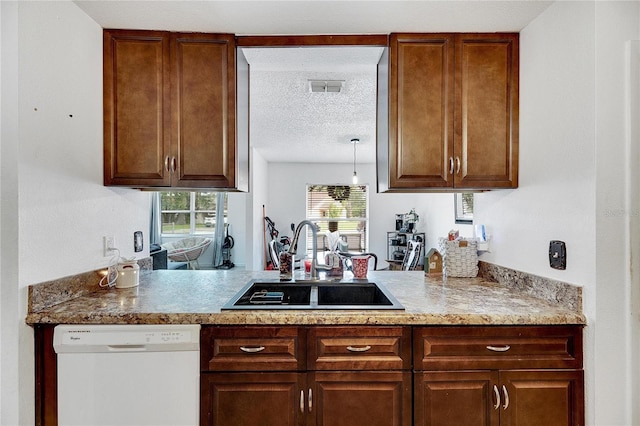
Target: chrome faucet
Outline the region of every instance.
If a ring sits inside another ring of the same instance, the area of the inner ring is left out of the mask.
[[[318,274],[318,270],[323,270],[327,271],[331,268],[328,266],[323,264],[319,264],[317,258],[317,226],[309,220],[304,220],[298,224],[295,230],[294,236],[289,249],[289,254],[294,255],[297,251],[297,246],[301,231],[304,226],[307,225],[309,226],[311,230],[313,235],[312,242],[312,255],[311,266],[310,271],[311,279],[316,280],[319,278]]]

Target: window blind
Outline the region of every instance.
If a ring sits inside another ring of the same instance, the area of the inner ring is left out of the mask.
[[[329,250],[325,236],[326,231],[339,231],[342,239],[350,252],[367,252],[368,242],[368,185],[307,185],[307,218],[318,226],[318,250]],[[312,232],[307,231],[307,250],[311,249]]]

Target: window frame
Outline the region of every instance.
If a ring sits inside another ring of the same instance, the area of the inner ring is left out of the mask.
[[[473,200],[472,202],[470,211],[464,208],[463,199],[463,195],[470,195],[474,199],[474,193],[470,192],[463,193],[455,193],[454,198],[455,224],[473,224]]]
[[[208,193],[214,194],[214,200],[216,197],[217,191],[166,191],[160,194],[160,213],[157,218],[160,222],[160,238],[199,236],[213,236],[219,220],[216,218],[214,226],[210,228],[206,228],[202,231],[198,231],[198,225],[196,220],[197,214],[208,214],[215,215],[216,211],[216,206],[212,209],[196,210],[196,200],[197,194]],[[165,228],[162,215],[166,213],[188,213],[189,217],[189,232],[165,232]],[[162,194],[167,192],[176,193],[189,193],[189,210],[179,209],[164,210],[162,203]],[[228,198],[225,193],[225,205],[223,209],[223,223],[227,223],[228,209]]]
[[[349,249],[350,252],[360,252],[364,253],[369,251],[370,243],[370,232],[369,228],[370,224],[370,185],[366,184],[306,184],[305,195],[305,218],[313,223],[322,222],[338,222],[338,227],[341,222],[364,223],[364,228],[363,232],[364,243],[362,249]],[[338,187],[357,187],[364,188],[365,213],[365,217],[357,217],[347,218],[337,217],[330,220],[329,216],[311,216],[309,208],[310,206],[310,195],[312,187],[327,187],[327,194],[329,194],[328,188],[333,186]],[[312,251],[312,235],[310,230],[307,230],[306,247],[306,252],[309,253]],[[318,231],[318,239],[324,235],[325,230]],[[325,248],[318,244],[318,251],[322,251]]]

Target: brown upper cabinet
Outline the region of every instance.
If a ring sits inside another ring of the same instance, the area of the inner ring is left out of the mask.
[[[475,190],[518,187],[519,34],[499,34],[391,34],[390,39],[388,76],[385,69],[379,76],[383,84],[388,79],[388,128],[379,126],[378,134],[384,141],[378,145],[378,191]],[[385,136],[388,129],[388,151]]]
[[[248,144],[245,113],[237,113],[237,73],[235,36],[226,34],[199,34],[150,31],[104,30],[104,184],[143,188],[148,187],[211,188],[230,190],[247,190],[248,174]]]

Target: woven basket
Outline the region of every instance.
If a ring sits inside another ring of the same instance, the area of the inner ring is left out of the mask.
[[[471,240],[459,239],[454,241],[450,241],[445,238],[439,238],[439,248],[443,258],[443,274],[450,277],[476,277],[478,274],[478,266],[477,243],[475,240]]]

